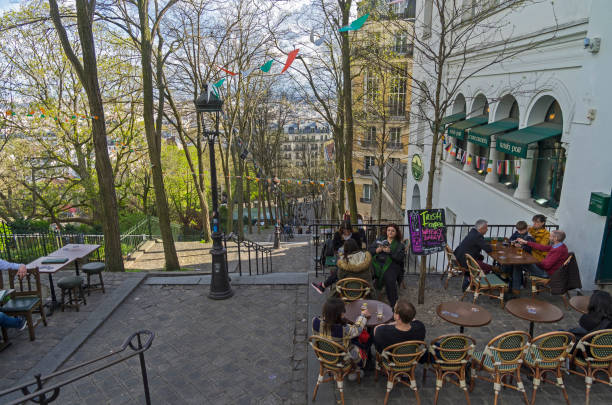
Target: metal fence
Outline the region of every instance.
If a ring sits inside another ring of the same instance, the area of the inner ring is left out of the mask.
[[[401,230],[403,239],[406,246],[406,257],[404,263],[406,274],[415,274],[419,272],[419,267],[421,260],[426,260],[427,273],[442,273],[447,264],[445,253],[441,252],[425,256],[419,256],[411,254],[408,241],[409,237],[409,224],[397,224]],[[326,240],[331,239],[338,228],[338,223],[332,223],[324,224],[320,223],[315,223],[310,225],[312,231],[313,243],[315,247],[315,270],[317,277],[321,267],[321,260],[318,259],[322,253],[322,247]],[[474,225],[446,225],[447,233],[447,244],[454,250],[467,234]],[[385,233],[387,224],[353,224],[354,229],[361,228],[365,231],[367,247],[371,244]],[[484,238],[492,237],[499,238],[507,237],[508,238],[515,232],[515,225],[495,225],[489,224],[487,233]],[[559,229],[558,225],[547,225],[545,229],[552,230]],[[490,261],[489,257],[485,261]]]
[[[243,261],[246,260],[245,266],[248,266],[249,275],[253,275],[253,269],[256,275],[268,273],[272,272],[272,249],[258,243],[244,239],[240,239],[239,235],[232,233],[228,235],[224,235],[223,238],[224,246],[226,250],[226,263],[227,261],[227,242],[229,241],[236,244],[238,259],[238,272],[242,277],[242,271]]]
[[[151,405],[151,400],[146,367],[145,363],[144,352],[150,348],[155,335],[152,331],[142,330],[128,337],[121,346],[98,358],[44,376],[36,374],[34,380],[8,389],[0,392],[0,401],[8,405],[14,405],[26,403],[30,401],[42,405],[46,405],[54,402],[58,399],[61,392],[61,388],[127,360],[138,355],[140,365],[146,404]],[[59,382],[55,381],[64,378]],[[126,350],[130,348],[131,352]]]

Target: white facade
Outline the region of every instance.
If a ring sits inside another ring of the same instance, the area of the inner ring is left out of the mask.
[[[492,135],[490,148],[485,148],[466,141],[460,146],[473,156],[483,156],[492,161],[493,172],[478,174],[473,165],[463,164],[438,146],[442,155],[434,181],[433,207],[450,209],[456,216],[456,224],[472,224],[481,217],[493,224],[513,224],[520,220],[530,221],[534,214],[544,214],[550,224],[556,224],[567,233],[566,245],[577,255],[584,289],[595,288],[595,277],[606,217],[588,211],[590,192],[610,193],[612,185],[612,114],[608,111],[612,98],[612,82],[609,78],[612,61],[612,2],[605,0],[556,0],[552,2],[527,2],[504,14],[502,30],[484,36],[491,42],[478,44],[473,51],[454,56],[444,66],[447,81],[453,81],[451,75],[464,63],[463,77],[468,76],[452,96],[454,101],[444,115],[465,111],[468,118],[482,114],[484,99],[489,103],[489,124],[509,117],[511,107],[515,100],[518,106],[518,128],[522,129],[556,117],[563,131],[554,144],[565,149],[565,166],[560,197],[548,206],[537,205],[533,194],[538,192],[540,182],[548,182],[543,168],[535,179],[538,165],[545,165],[547,160],[536,155],[537,144],[530,145],[526,159],[520,159],[520,173],[517,184],[507,186],[500,183],[496,168],[498,159],[508,160],[516,158],[503,155],[494,147],[499,135]],[[428,171],[431,153],[431,142],[422,150],[425,173],[424,179],[417,183],[412,176],[408,176],[406,201],[420,200],[420,205],[424,208],[427,191]],[[518,51],[515,56],[474,73],[502,48]],[[417,36],[423,34],[425,9],[432,0],[418,0],[417,5]],[[602,40],[599,52],[593,52],[584,46],[585,38]],[[548,110],[556,100],[561,114]],[[464,0],[470,3],[496,4],[501,2]],[[418,122],[412,122],[411,133],[417,132]],[[447,136],[454,146],[458,146],[457,140]],[[413,103],[418,102],[418,95],[413,93]],[[436,32],[434,13],[432,32]],[[431,67],[425,65],[419,67],[425,71]],[[431,133],[425,133],[426,140],[431,138]],[[504,45],[496,42],[504,37]],[[412,194],[418,189],[420,197]]]

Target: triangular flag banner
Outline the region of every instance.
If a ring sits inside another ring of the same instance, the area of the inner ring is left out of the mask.
[[[232,76],[234,76],[237,74],[224,68],[220,66],[219,65],[219,69],[227,73]]]
[[[452,144],[449,143],[446,147],[445,149],[448,153],[450,149],[451,149],[452,145]]]
[[[520,162],[519,160],[515,160],[514,162],[515,168],[515,174],[518,175],[520,174]]]
[[[500,175],[501,175],[502,170],[501,169],[501,161],[498,161],[497,164],[497,174]]]
[[[242,71],[241,72],[242,77],[245,78],[249,76],[255,69],[256,68],[252,68],[250,69],[249,69]]]
[[[510,165],[508,160],[506,160],[505,162],[504,160],[505,166],[505,174],[508,175],[510,174]]]
[[[325,39],[325,35],[321,36],[319,39],[315,40],[314,37],[314,30],[312,30],[310,34],[310,40],[315,46],[319,46],[323,43]]]
[[[224,83],[225,79],[226,78],[224,78],[220,80],[213,85],[217,88],[219,87]]]
[[[273,60],[269,60],[263,65],[258,69],[262,70],[264,73],[268,73],[270,70],[273,63]]]
[[[471,165],[472,161],[472,156],[470,155],[468,155],[467,162],[468,165]],[[476,163],[477,166],[479,166],[478,161]]]
[[[345,26],[339,29],[340,32],[352,31],[359,30],[364,25],[367,20],[369,16],[369,13],[351,22],[348,26]]]
[[[281,74],[285,72],[291,65],[297,56],[299,49],[295,49],[289,53],[287,59],[287,60],[281,72]]]

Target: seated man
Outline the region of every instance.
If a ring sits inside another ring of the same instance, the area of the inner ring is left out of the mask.
[[[492,247],[484,239],[484,234],[486,234],[488,227],[487,221],[483,219],[476,220],[475,227],[471,229],[466,237],[461,242],[454,252],[457,259],[461,266],[467,269],[465,254],[469,254],[477,261],[484,272],[488,273],[492,271],[492,266],[489,265],[483,262],[484,258],[481,254],[481,250],[488,252],[492,252]],[[469,272],[465,273],[462,288],[465,291],[469,284]]]
[[[559,230],[550,231],[550,245],[543,245],[533,242],[528,241],[522,238],[518,238],[517,242],[524,246],[528,246],[536,250],[541,251],[548,252],[545,258],[537,264],[532,264],[522,267],[523,270],[534,276],[544,278],[548,278],[561,267],[569,255],[567,247],[563,242],[566,236],[565,232]],[[513,289],[519,290],[520,283],[517,285],[515,280],[519,278],[521,269],[517,266],[515,266],[513,278]]]
[[[17,328],[23,330],[26,326],[26,322],[25,318],[19,317],[12,317],[8,316],[2,312],[0,312],[0,327]],[[25,264],[20,264],[8,262],[0,259],[0,270],[18,270],[18,276],[21,280],[27,273],[27,270]],[[2,277],[1,273],[0,277]]]
[[[414,306],[406,298],[402,297],[397,300],[394,309],[394,322],[389,324],[379,325],[375,327],[373,340],[377,352],[381,353],[388,346],[401,342],[415,340],[425,340],[426,330],[424,324],[418,320],[414,320],[416,313]]]

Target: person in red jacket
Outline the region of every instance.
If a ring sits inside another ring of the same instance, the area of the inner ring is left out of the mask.
[[[559,230],[550,231],[550,245],[542,245],[534,242],[530,242],[520,238],[516,240],[523,245],[526,245],[536,250],[549,252],[548,253],[545,258],[537,264],[533,264],[523,267],[523,270],[537,277],[548,278],[561,267],[568,257],[569,253],[567,247],[563,242],[566,236],[565,232]]]

